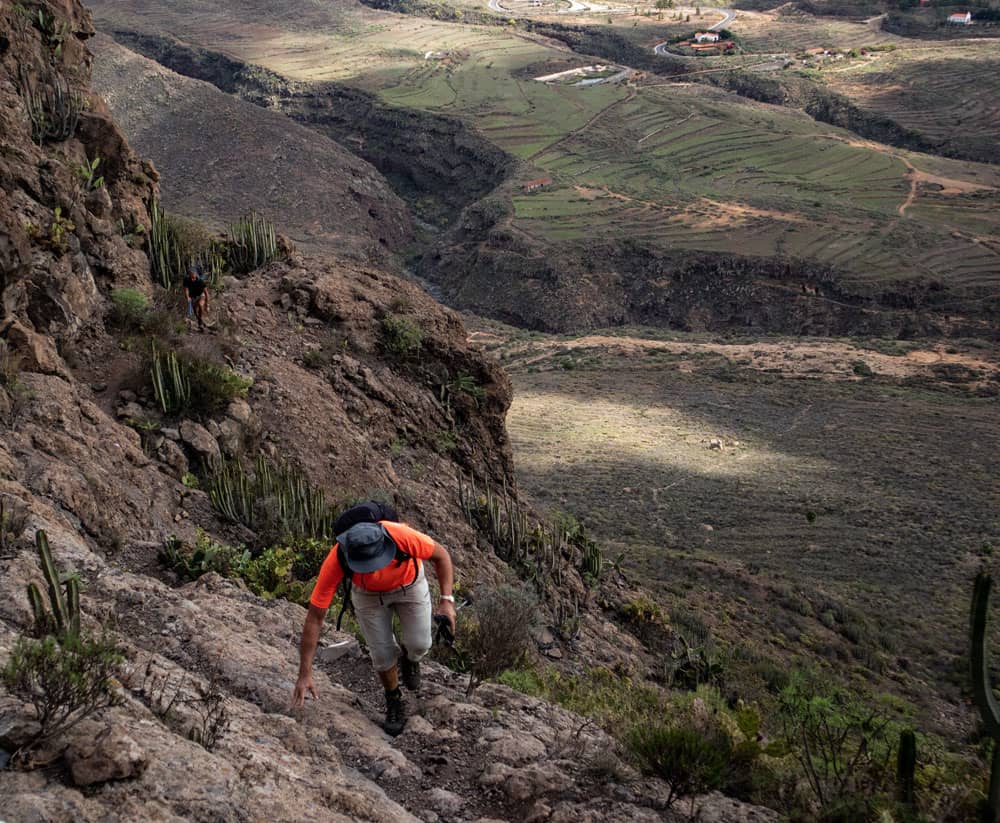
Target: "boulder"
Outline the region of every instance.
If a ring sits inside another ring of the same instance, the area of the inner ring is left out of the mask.
[[[227,409],[227,416],[242,424],[246,425],[250,423],[252,412],[251,408],[248,402],[241,398],[237,398],[230,403]]]
[[[489,750],[489,755],[492,760],[517,765],[545,758],[546,748],[537,738],[527,734],[508,732],[492,743]]]
[[[219,431],[216,436],[220,447],[223,454],[228,457],[234,457],[242,452],[244,430],[242,425],[234,419],[227,418],[221,421],[218,426]]]
[[[147,766],[147,757],[139,744],[120,727],[108,726],[94,738],[88,738],[72,743],[66,752],[65,757],[75,786],[88,786],[113,780],[129,779],[141,775]]]
[[[157,458],[163,463],[170,467],[172,475],[180,480],[189,470],[189,463],[186,455],[183,450],[177,443],[170,439],[165,439],[159,446],[156,451]]]
[[[459,813],[465,804],[463,798],[454,793],[442,788],[433,788],[427,794],[427,803],[434,811],[447,816],[453,816]]]
[[[179,429],[181,441],[187,445],[191,450],[209,466],[220,465],[222,457],[219,445],[213,436],[201,425],[187,419],[181,422]]]

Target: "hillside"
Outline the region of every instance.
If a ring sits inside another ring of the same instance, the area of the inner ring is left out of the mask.
[[[365,258],[375,250],[400,251],[409,240],[411,228],[407,209],[373,168],[334,142],[288,122],[286,118],[231,98],[208,84],[184,78],[115,44],[109,37],[101,35],[91,40],[90,47],[96,56],[94,83],[137,152],[152,159],[163,176],[161,190],[164,206],[221,230],[235,221],[250,207],[268,214],[302,249]]]
[[[280,259],[216,283],[205,335],[185,322],[179,291],[156,286],[141,235],[153,234],[158,173],[135,154],[89,85],[91,18],[75,0],[53,0],[34,6],[37,16],[7,5],[0,15],[0,252],[3,262],[0,398],[0,667],[0,807],[5,820],[282,820],[377,821],[522,819],[529,814],[567,818],[658,820],[668,802],[665,784],[630,771],[631,789],[612,788],[589,768],[592,756],[621,769],[612,739],[585,718],[494,684],[469,697],[466,678],[431,662],[407,733],[394,744],[381,730],[371,669],[355,644],[346,658],[318,662],[320,701],[293,717],[288,710],[304,609],[287,598],[288,570],[255,580],[211,571],[184,586],[184,562],[168,562],[171,553],[246,542],[260,571],[289,549],[267,542],[274,510],[258,499],[258,520],[238,521],[208,493],[226,466],[284,466],[312,499],[345,503],[374,494],[393,499],[407,520],[451,547],[468,592],[516,578],[461,514],[457,476],[476,477],[483,489],[513,485],[504,419],[511,391],[505,373],[469,346],[460,320],[416,288],[369,263],[297,255],[282,240]],[[52,689],[10,687],[10,677],[26,671],[25,648],[53,650],[43,676],[58,678],[75,655],[102,666],[74,643],[110,643],[115,675],[91,694],[103,707],[42,746],[28,747],[46,718],[39,706]],[[578,616],[577,637],[596,666],[641,661],[642,649],[608,622],[590,613]],[[79,608],[81,635],[59,631],[59,644],[23,640],[40,629],[27,583],[45,586],[45,606],[65,586],[71,615]],[[769,820],[773,815],[716,795],[703,802],[711,819]],[[194,392],[188,397],[154,377],[165,351],[169,368],[187,375]],[[580,574],[567,562],[562,591],[582,595]],[[45,534],[59,578],[44,584]],[[376,190],[385,185],[362,161],[350,160]],[[392,348],[391,330],[406,331],[407,348]],[[369,225],[360,224],[354,240],[363,245]],[[87,174],[99,156],[102,180]]]

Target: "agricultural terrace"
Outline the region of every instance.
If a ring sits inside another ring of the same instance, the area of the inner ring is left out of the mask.
[[[692,85],[641,88],[583,129],[530,158],[557,182],[545,191],[515,195],[516,224],[531,236],[558,241],[625,236],[672,248],[733,251],[762,256],[780,254],[813,259],[854,273],[859,280],[910,277],[917,272],[964,285],[997,285],[1000,281],[996,236],[1000,227],[1000,176],[995,169],[925,157],[869,144],[788,110],[750,102]]]
[[[850,63],[823,71],[822,80],[832,89],[849,97],[864,108],[886,116],[933,139],[943,141],[971,156],[989,158],[991,162],[1000,161],[1000,61],[996,41],[960,41],[943,44],[922,44],[879,54],[876,61]]]
[[[124,25],[171,31],[196,45],[225,51],[297,80],[339,79],[377,91],[386,102],[466,118],[497,145],[528,162],[522,179],[552,177],[553,185],[529,194],[514,188],[515,227],[540,242],[578,241],[583,238],[642,239],[665,247],[804,257],[837,267],[864,281],[924,276],[957,285],[995,287],[1000,281],[1000,254],[996,241],[1000,220],[1000,175],[995,168],[942,160],[870,144],[793,111],[760,104],[695,84],[569,86],[536,82],[537,76],[590,63],[545,39],[512,28],[461,25],[349,6],[350,15],[331,4],[261,9],[250,18],[243,8],[184,15],[183,5],[157,8],[131,1],[134,12],[98,0],[98,16],[120,17]],[[424,59],[428,52],[447,53],[447,59]]]

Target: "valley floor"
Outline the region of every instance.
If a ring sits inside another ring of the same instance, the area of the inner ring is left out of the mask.
[[[544,337],[481,322],[474,336],[498,353],[515,383],[515,398],[508,420],[522,492],[543,509],[570,512],[591,528],[612,559],[621,553],[626,571],[657,590],[677,627],[718,638],[737,656],[763,655],[781,661],[817,660],[850,680],[903,695],[926,722],[948,736],[969,728],[973,717],[957,705],[964,677],[965,624],[973,574],[1000,545],[1000,490],[994,473],[1000,442],[1000,351],[977,341],[954,344],[789,339],[727,340],[636,329],[575,338]]]

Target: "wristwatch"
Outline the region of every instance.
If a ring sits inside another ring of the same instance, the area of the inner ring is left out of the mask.
[[[441,595],[440,598],[441,601],[447,601],[453,604],[455,603],[455,597],[452,595]]]

